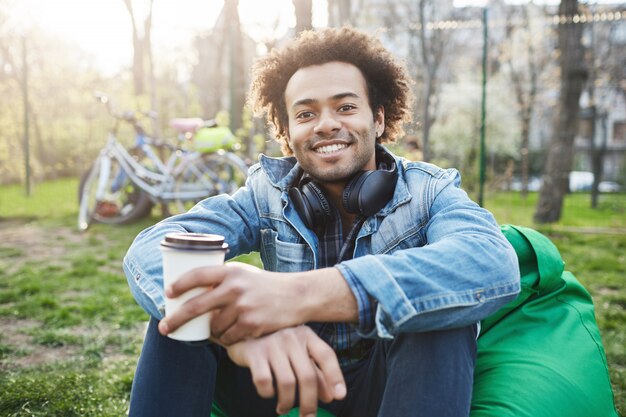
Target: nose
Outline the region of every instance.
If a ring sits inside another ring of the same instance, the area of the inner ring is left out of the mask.
[[[318,121],[314,127],[314,134],[322,136],[331,136],[337,132],[341,129],[341,124],[332,111],[328,110],[323,110],[320,114]]]

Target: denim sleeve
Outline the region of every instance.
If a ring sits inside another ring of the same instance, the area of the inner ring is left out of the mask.
[[[449,172],[436,180],[436,185],[432,188],[428,220],[419,230],[427,244],[425,246],[402,249],[386,254],[367,255],[346,261],[337,266],[355,293],[361,288],[378,303],[374,323],[360,322],[358,332],[365,337],[382,337],[389,338],[401,332],[417,332],[458,327],[478,322],[515,297],[519,291],[519,268],[516,254],[490,213],[474,203],[460,187],[460,176]],[[368,297],[357,297],[360,310],[368,307],[358,301]]]
[[[259,245],[259,219],[253,193],[250,187],[243,187],[232,196],[220,195],[203,200],[186,213],[168,218],[141,232],[131,245],[123,261],[123,268],[131,291],[138,304],[153,317],[160,319],[164,316],[164,302],[161,252],[159,248],[161,241],[168,232],[180,232],[207,233],[223,235],[229,246],[228,259],[241,254],[257,250]]]
[[[339,263],[338,268],[342,274],[357,301],[358,309],[359,323],[357,328],[360,334],[366,334],[370,332],[374,329],[375,325],[374,319],[376,310],[377,303],[375,299],[368,294],[366,290],[347,268],[343,268]]]

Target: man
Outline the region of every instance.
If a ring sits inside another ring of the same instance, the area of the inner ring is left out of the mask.
[[[131,393],[131,416],[179,415],[208,416],[213,401],[229,416],[275,416],[299,404],[301,416],[315,415],[319,399],[322,407],[340,416],[460,416],[469,414],[478,322],[515,297],[520,288],[517,258],[490,213],[473,203],[461,188],[458,172],[396,157],[381,145],[399,137],[410,113],[410,81],[404,69],[376,39],[352,28],[306,32],[281,50],[274,50],[255,65],[251,94],[256,110],[265,111],[287,158],[262,157],[251,170],[247,185],[232,196],[222,195],[205,200],[185,214],[168,219],[139,234],[123,263],[132,290],[138,301],[152,316]],[[158,244],[166,233],[183,231],[224,235],[232,256],[259,250],[265,271],[238,263],[195,269],[164,292]],[[191,347],[163,336],[205,311],[212,311],[212,343],[205,347]],[[163,295],[174,297],[198,286],[212,288],[189,302],[180,312],[158,322],[163,316]]]

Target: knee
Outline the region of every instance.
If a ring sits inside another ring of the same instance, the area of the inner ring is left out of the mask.
[[[179,341],[160,334],[158,330],[158,320],[152,317],[148,323],[142,351],[142,355],[149,355],[157,363],[178,363],[182,364],[189,363],[202,363],[209,360],[211,361],[220,360],[225,354],[222,347],[214,344],[198,345]]]
[[[459,328],[416,333],[402,333],[395,337],[391,342],[390,354],[394,355],[405,352],[415,358],[429,358],[442,357],[447,358],[460,357],[471,359],[472,365],[475,361],[477,346],[476,340],[477,336],[477,330],[476,325],[471,325]]]

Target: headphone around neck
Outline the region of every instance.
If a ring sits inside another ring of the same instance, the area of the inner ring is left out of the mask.
[[[342,199],[343,207],[347,212],[367,217],[376,213],[386,205],[393,195],[398,176],[395,162],[390,155],[382,155],[387,160],[379,163],[377,170],[359,172],[351,179],[344,189]],[[331,205],[318,185],[314,183],[310,177],[306,176],[299,183],[297,187],[289,188],[289,196],[294,205],[295,209],[307,227],[319,234],[323,233],[328,218],[334,215]]]

